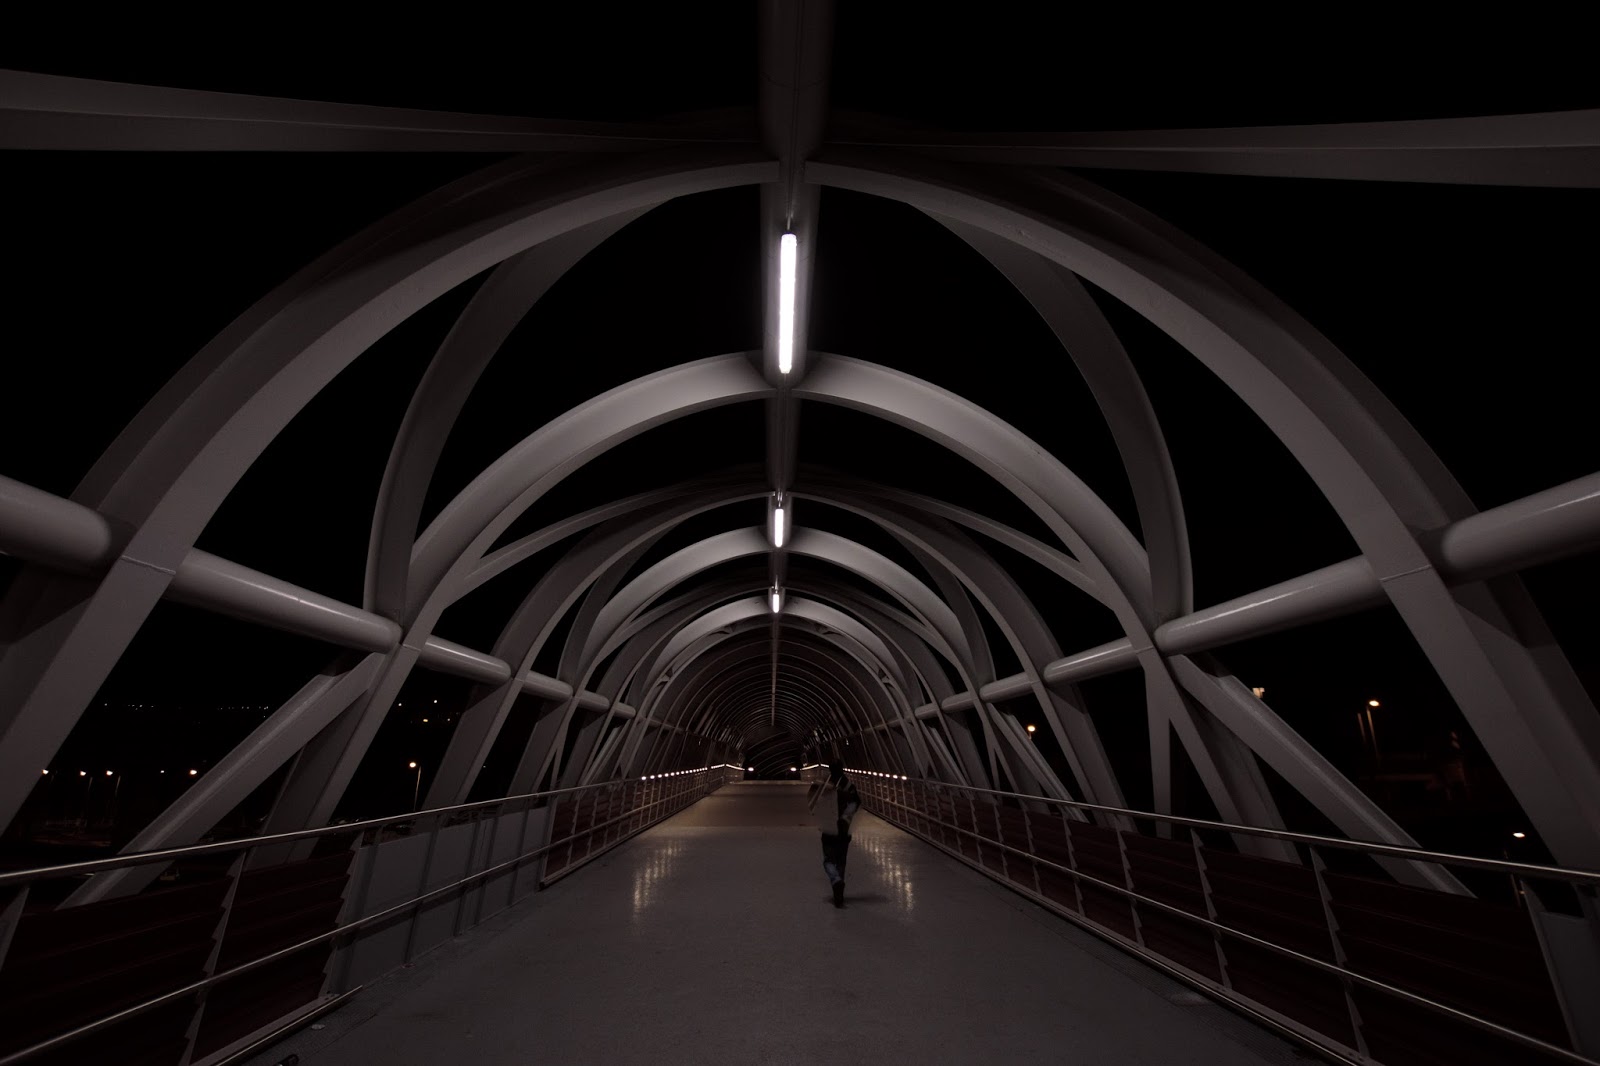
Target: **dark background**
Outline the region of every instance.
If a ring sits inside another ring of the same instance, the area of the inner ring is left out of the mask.
[[[1600,469],[1592,390],[1600,222],[1593,190],[1515,189],[1083,171],[1172,222],[1260,279],[1338,344],[1420,430],[1482,508]],[[0,473],[64,496],[158,387],[235,316],[317,254],[442,183],[497,161],[488,155],[12,153],[6,153],[8,295],[0,322],[8,351],[0,400]],[[1033,6],[987,6],[984,26],[936,19],[921,5],[842,5],[836,33],[832,105],[949,129],[1109,129],[1435,117],[1600,106],[1584,35],[1557,23],[1415,25],[1330,14],[1309,28],[1145,19],[1042,21]],[[699,8],[695,19],[654,11],[541,14],[538,35],[441,30],[398,41],[337,41],[298,29],[182,35],[149,22],[102,27],[91,41],[65,27],[20,28],[0,45],[0,67],[205,89],[550,118],[646,119],[755,103],[754,8],[742,4]],[[667,364],[760,346],[758,195],[749,188],[682,199],[642,217],[580,264],[529,315],[485,375],[446,451],[425,520],[493,458],[548,419],[596,393]],[[811,325],[812,347],[882,362],[955,390],[1013,422],[1073,469],[1138,529],[1111,440],[1082,382],[1027,305],[962,242],[910,208],[854,193],[823,191]],[[414,385],[475,281],[413,317],[344,372],[261,457],[200,538],[200,547],[348,602],[359,602],[369,517],[392,436]],[[1163,418],[1183,491],[1202,607],[1357,553],[1307,476],[1238,399],[1151,325],[1102,297]],[[161,604],[54,765],[58,773],[204,768],[333,654],[315,642]],[[1425,757],[1458,730],[1484,783],[1470,821],[1495,825],[1478,840],[1430,802],[1379,796],[1425,838],[1494,850],[1518,815],[1411,636],[1383,609],[1229,647],[1220,657],[1352,776],[1368,771],[1353,717],[1373,697],[1384,746]],[[950,499],[1043,535],[1035,519],[974,469],[911,433],[841,409],[805,406],[799,459]],[[763,458],[762,409],[746,404],[684,419],[616,449],[540,503],[532,522],[657,485]],[[1600,690],[1591,603],[1600,569],[1593,556],[1537,568],[1524,576],[1591,693]],[[441,752],[448,732],[400,713],[380,738],[351,802],[363,814],[403,809],[414,783],[403,762]],[[1149,801],[1141,691],[1125,678],[1085,686],[1135,804]],[[998,546],[1069,652],[1117,636],[1106,614]],[[446,616],[441,635],[483,648],[552,551]],[[401,702],[459,707],[465,685],[420,673]],[[761,504],[742,504],[672,536],[662,552],[723,526],[761,522]],[[897,550],[879,534],[815,505],[799,518]]]

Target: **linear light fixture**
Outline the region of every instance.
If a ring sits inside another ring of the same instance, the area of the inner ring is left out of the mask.
[[[782,548],[785,540],[785,507],[782,493],[776,493],[773,520],[773,540],[775,548]]]
[[[795,327],[797,236],[792,233],[784,233],[780,240],[780,260],[778,322],[778,368],[780,373],[786,375],[792,371]]]
[[[772,614],[776,614],[780,613],[781,607],[781,592],[779,588],[775,586],[771,589],[770,601]]]

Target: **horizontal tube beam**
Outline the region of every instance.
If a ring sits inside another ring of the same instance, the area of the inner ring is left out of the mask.
[[[509,679],[511,672],[509,665],[500,659],[431,635],[426,641],[419,656],[419,663],[426,668],[490,685],[502,684]]]
[[[548,699],[559,700],[569,699],[572,695],[572,687],[567,683],[530,670],[524,674],[520,680],[524,691],[530,694]]]
[[[1158,627],[1153,635],[1155,646],[1165,654],[1190,654],[1297,625],[1307,624],[1381,604],[1386,599],[1383,587],[1364,557],[1356,557],[1173,620]],[[1126,666],[1134,665],[1130,654]]]
[[[1028,694],[1032,689],[1032,683],[1026,675],[1020,673],[990,682],[980,687],[979,692],[980,699],[985,702],[996,702]]]
[[[1477,580],[1590,550],[1600,543],[1600,473],[1595,473],[1466,518],[1433,535],[1434,564],[1442,576],[1453,581]],[[349,647],[386,652],[399,641],[399,627],[390,620],[192,548],[178,569],[168,594],[181,602]],[[1365,559],[1358,556],[1167,622],[1154,631],[1155,646],[1165,654],[1189,654],[1378,605],[1385,600],[1381,582]],[[104,517],[91,509],[0,475],[0,550],[41,565],[77,572],[94,572],[114,560],[123,540]],[[1132,668],[1138,660],[1130,642],[1121,639],[1047,663],[1042,675],[1047,684],[1058,685]],[[421,657],[430,668],[488,683],[500,683],[511,673],[499,659],[430,637]],[[919,719],[974,706],[978,699],[997,700],[1027,694],[1031,683],[1020,673],[985,684],[975,699],[973,692],[958,693],[914,712]],[[573,695],[569,684],[529,672],[521,679],[526,692],[563,700]],[[579,706],[604,711],[611,701],[595,692],[579,693]]]
[[[1131,642],[1125,638],[1053,661],[1045,666],[1042,675],[1046,683],[1052,685],[1067,684],[1083,678],[1093,677],[1130,668],[1136,664],[1136,653]]]
[[[174,575],[166,595],[173,601],[352,649],[385,653],[398,645],[403,631],[393,620],[297,586],[198,549],[190,549]],[[39,565],[88,575],[104,569],[116,558],[126,537],[118,536],[110,521],[92,509],[0,475],[0,551]],[[496,657],[432,635],[425,642],[418,660],[427,669],[485,684],[502,684],[511,676],[510,665]],[[544,698],[565,699],[572,697],[572,685],[530,670],[520,680],[525,691]],[[611,705],[607,697],[588,691],[579,694],[579,706],[602,711]]]
[[[1438,539],[1435,552],[1440,568],[1457,580],[1486,578],[1593,549],[1600,538],[1600,473],[1594,473],[1471,516],[1446,528]]]
[[[255,622],[343,646],[371,652],[385,652],[399,644],[402,628],[391,619],[334,600],[196,549],[190,549],[168,587],[167,596],[173,600],[251,622]]]

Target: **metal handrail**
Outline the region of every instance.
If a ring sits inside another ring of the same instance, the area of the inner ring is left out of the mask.
[[[680,792],[611,818],[397,904],[282,948],[76,1027],[0,1057],[0,1066],[13,1066],[85,1036],[179,1000],[283,958],[389,920],[476,883],[510,871],[524,863],[615,824],[684,794]],[[443,808],[417,814],[433,814],[488,807],[512,800],[561,795],[630,782],[610,781]],[[326,830],[313,830],[226,842],[251,847],[328,834]],[[414,819],[416,815],[375,819],[330,828],[338,832]],[[733,768],[731,763],[652,776],[652,780],[668,780],[673,776],[696,777],[716,769]],[[218,849],[216,845],[206,845],[170,851],[209,853]],[[130,856],[157,862],[166,852],[151,852]],[[93,863],[41,868],[49,872]]]
[[[1089,883],[1136,903],[1147,905],[1283,956],[1425,1008],[1579,1066],[1600,1066],[1600,1062],[1590,1057],[1347,968],[1300,952],[1174,905],[1055,862],[977,831],[977,822],[971,830],[889,796],[887,806],[910,813],[946,829],[1072,877],[1078,884]],[[921,779],[918,784],[1027,799],[1042,798]],[[1584,872],[1503,862],[1500,868],[1521,866],[1545,876]],[[1165,817],[1142,812],[1064,801],[1051,802],[1153,818]],[[1324,842],[1350,844],[1335,838],[1319,838],[1304,834],[1282,834],[1270,830],[1271,835],[1296,837],[1315,847]],[[1177,819],[1183,823],[1213,828],[1245,828],[1193,819]],[[1002,879],[1025,893],[1057,905],[1006,875]],[[911,784],[913,779],[895,779],[877,786],[884,789]],[[1099,923],[1083,915],[1069,915],[1072,919],[1102,930]],[[951,848],[908,826],[911,830],[947,852]],[[1457,857],[1433,853],[1424,853],[1439,861]],[[1225,989],[1220,993],[1232,999],[1237,995]],[[979,868],[993,874],[979,863]],[[962,861],[973,862],[963,855]],[[1138,948],[1141,955],[1148,949]]]
[[[613,788],[638,781],[613,780],[546,791],[514,795],[323,827],[148,851],[124,853],[106,858],[50,866],[0,872],[0,887],[81,874],[88,874],[193,856],[227,853],[250,848],[347,834],[449,814],[481,810],[519,801],[544,799],[601,788]],[[720,764],[682,772],[683,777],[729,766],[733,764]],[[668,780],[675,772],[647,776],[651,780]]]
[[[1310,846],[1359,851],[1399,858],[1480,869],[1500,873],[1569,881],[1600,886],[1600,871],[1559,867],[1461,855],[1373,841],[1361,841],[1221,822],[1055,798],[1001,791],[922,778],[890,778],[886,775],[885,780],[902,786],[916,784],[998,796],[1192,827],[1303,843]]]

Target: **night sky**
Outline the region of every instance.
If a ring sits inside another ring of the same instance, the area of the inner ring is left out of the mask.
[[[1600,438],[1593,425],[1600,217],[1594,192],[1093,172],[1084,175],[1154,211],[1256,276],[1337,343],[1419,429],[1482,508],[1600,469]],[[316,254],[444,182],[497,162],[488,155],[7,153],[6,387],[0,390],[0,473],[64,496],[158,387],[227,323]],[[949,129],[1070,130],[1432,117],[1600,106],[1581,34],[1468,25],[1447,40],[1429,28],[1341,23],[1269,43],[1226,25],[1040,24],[1031,4],[981,26],[928,20],[924,6],[840,5],[832,105]],[[755,103],[754,12],[740,3],[688,23],[664,14],[558,16],[536,40],[432,39],[385,47],[286,38],[280,48],[190,47],[155,32],[138,48],[110,32],[99,46],[59,32],[15,33],[0,48],[0,67],[269,95],[558,118],[641,119]],[[758,193],[744,189],[685,198],[643,216],[579,265],[537,305],[485,374],[446,450],[424,521],[486,464],[556,413],[657,367],[761,345]],[[823,191],[810,333],[812,348],[883,362],[956,391],[1010,420],[1072,468],[1137,530],[1120,464],[1086,388],[1028,305],[963,242],[910,208],[855,193]],[[356,362],[263,455],[199,539],[202,549],[359,604],[369,517],[393,433],[422,370],[476,281],[416,315]],[[1288,453],[1216,379],[1150,325],[1096,293],[1144,378],[1172,446],[1192,537],[1197,605],[1207,605],[1357,554],[1353,543]],[[1341,766],[1359,758],[1353,714],[1369,697],[1383,700],[1391,743],[1419,750],[1460,723],[1457,711],[1394,613],[1381,609],[1234,646],[1219,657]],[[99,703],[184,705],[160,741],[211,759],[285,697],[332,654],[314,642],[162,604],[101,692]],[[1037,521],[975,470],[911,433],[848,411],[805,405],[799,461],[941,496],[1039,533]],[[688,418],[624,444],[540,503],[528,524],[681,478],[763,460],[763,410],[749,403]],[[1593,556],[1530,570],[1526,579],[1575,668],[1600,697],[1591,603],[1600,568]],[[1109,616],[998,546],[1069,652],[1118,636]],[[1139,687],[1113,677],[1084,687],[1125,775],[1136,780],[1144,757]],[[505,614],[556,553],[549,553],[445,616],[440,635],[486,649]],[[762,521],[761,504],[740,504],[668,537],[651,559],[719,528]],[[69,745],[84,753],[152,731],[91,714]],[[884,536],[824,507],[803,506],[799,518],[898,551]],[[464,685],[421,678],[414,699],[464,700]]]

